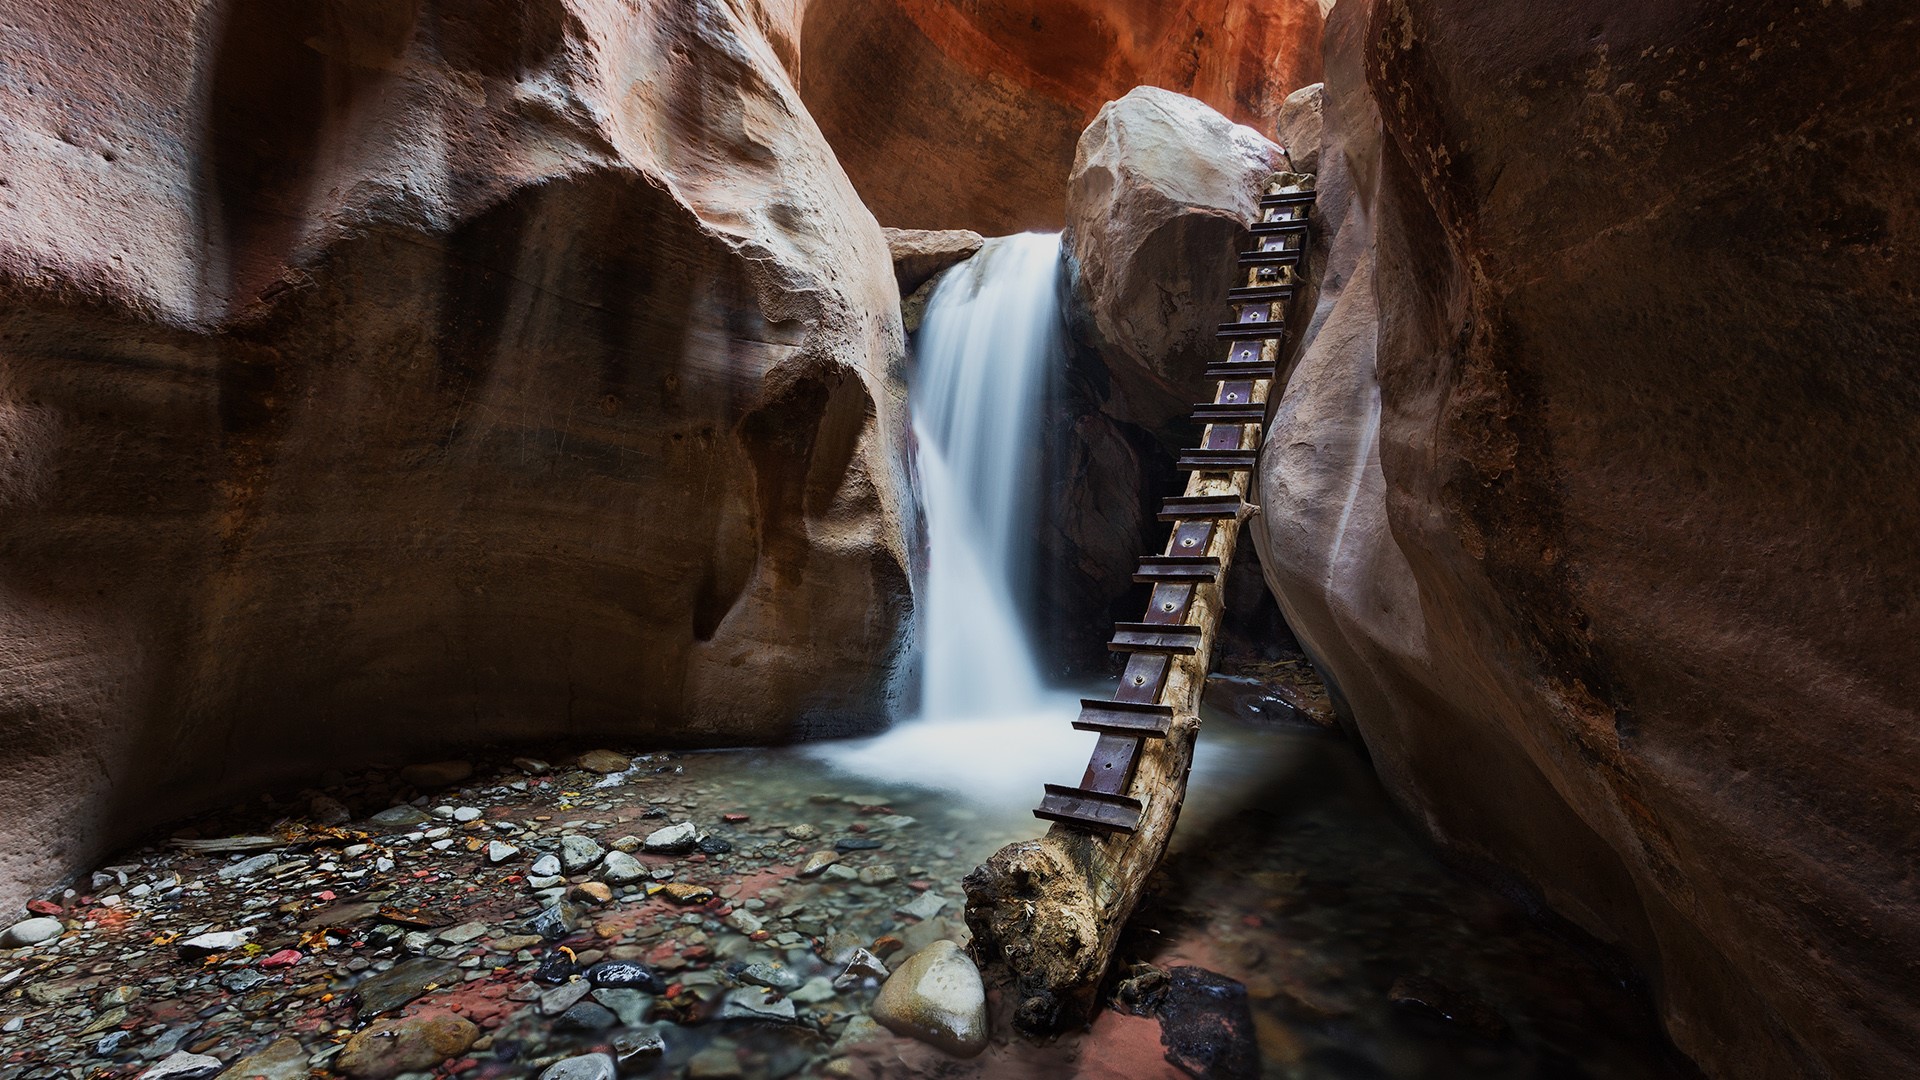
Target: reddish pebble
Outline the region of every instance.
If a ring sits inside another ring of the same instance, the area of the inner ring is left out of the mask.
[[[56,916],[63,913],[61,906],[50,901],[44,900],[33,900],[28,903],[28,910],[34,914],[46,916]]]
[[[866,823],[856,822],[849,825],[850,831],[863,834],[869,831],[869,827]]]
[[[447,1067],[447,1071],[451,1073],[459,1073],[471,1070],[479,1065],[478,1059],[465,1058],[455,1062]]]
[[[931,888],[931,882],[924,880],[914,880],[907,883],[908,887],[915,892],[925,892]]]
[[[702,853],[697,853],[688,856],[686,861],[693,863],[703,863],[708,861],[708,857]]]
[[[738,824],[750,821],[750,815],[745,813],[728,813],[722,815],[722,820],[727,823]]]
[[[285,949],[262,958],[258,963],[259,967],[267,969],[289,967],[298,963],[304,957],[299,951],[291,949]]]
[[[1243,926],[1258,928],[1264,925],[1264,921],[1259,915],[1249,914],[1242,917]]]
[[[870,952],[879,957],[884,958],[904,948],[904,942],[900,939],[891,935],[881,937],[875,940],[870,947]]]
[[[670,1000],[678,997],[683,991],[683,987],[676,983],[667,987],[665,995]]]
[[[749,935],[750,941],[759,942],[769,940],[772,936],[771,931],[763,930],[756,931]]]
[[[336,894],[330,890],[324,890],[316,894],[316,899],[324,901],[332,901],[336,899]]]

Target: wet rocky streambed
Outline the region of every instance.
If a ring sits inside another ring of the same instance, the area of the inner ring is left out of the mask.
[[[1214,716],[1174,852],[1125,939],[1111,1007],[1089,1029],[1039,1044],[1010,1035],[997,994],[985,1052],[964,1059],[875,1023],[876,998],[890,970],[966,939],[960,878],[1004,842],[1039,831],[1019,810],[839,773],[803,750],[514,757],[330,777],[325,789],[232,809],[129,853],[15,916],[0,958],[0,1077],[302,1078],[314,1075],[611,1080],[618,1077],[937,1077],[1634,1078],[1693,1076],[1666,1046],[1644,995],[1608,972],[1603,958],[1496,893],[1443,867],[1397,825],[1352,745],[1304,725],[1246,724]]]

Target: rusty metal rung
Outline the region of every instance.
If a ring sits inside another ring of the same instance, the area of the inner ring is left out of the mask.
[[[1081,715],[1071,724],[1075,729],[1138,736],[1144,738],[1165,738],[1171,731],[1174,714],[1172,706],[1156,704],[1140,704],[1090,699],[1082,699]]]
[[[1243,266],[1278,265],[1296,265],[1300,260],[1302,252],[1298,247],[1273,251],[1260,250],[1240,252],[1238,263]]]
[[[1220,578],[1220,561],[1216,556],[1193,555],[1157,555],[1142,557],[1133,576],[1134,582],[1155,582],[1212,583]]]
[[[1307,219],[1301,218],[1291,220],[1255,222],[1251,227],[1251,233],[1256,236],[1271,235],[1287,235],[1295,233],[1305,233],[1310,225]]]
[[[1276,285],[1240,287],[1228,290],[1227,298],[1230,303],[1283,302],[1290,300],[1299,287],[1296,283]]]
[[[1286,336],[1286,326],[1281,320],[1242,322],[1220,324],[1216,331],[1216,338],[1229,340],[1279,338]]]
[[[1259,199],[1259,205],[1262,209],[1305,205],[1312,205],[1315,201],[1317,193],[1314,189],[1265,195]]]
[[[1162,503],[1157,516],[1160,521],[1174,521],[1184,519],[1212,519],[1236,517],[1244,504],[1240,495],[1236,493],[1227,495],[1187,496],[1168,498]]]
[[[1115,795],[1062,785],[1046,784],[1042,804],[1032,812],[1036,817],[1105,832],[1132,833],[1137,827],[1145,806],[1140,801],[1126,796]]]
[[[1178,468],[1184,471],[1240,471],[1251,470],[1257,462],[1257,449],[1220,449],[1194,448],[1183,451],[1178,461]]]
[[[1244,380],[1273,379],[1276,367],[1273,363],[1259,362],[1251,363],[1234,362],[1228,363],[1210,364],[1204,371],[1205,378],[1225,380]]]
[[[1267,404],[1261,401],[1239,404],[1201,403],[1194,406],[1191,419],[1203,423],[1265,423]]]
[[[1110,651],[1159,653],[1175,655],[1193,655],[1198,653],[1203,634],[1203,628],[1188,624],[1167,625],[1143,623],[1116,623],[1114,636],[1108,646]]]

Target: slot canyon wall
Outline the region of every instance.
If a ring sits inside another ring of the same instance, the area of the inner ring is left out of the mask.
[[[927,229],[969,229],[990,235],[1060,229],[1067,220],[1064,180],[1074,163],[1077,142],[1103,105],[1139,86],[1161,87],[1201,100],[1236,121],[1268,130],[1288,92],[1319,79],[1320,4],[1315,0],[973,0],[789,0],[804,7],[796,52],[802,96],[863,197],[885,226]]]
[[[1920,903],[1912,871],[1920,829],[1920,732],[1913,661],[1920,614],[1920,367],[1920,195],[1920,18],[1904,5],[1874,3],[1341,0],[1328,19],[1316,301],[1263,458],[1256,543],[1291,626],[1335,685],[1382,778],[1420,825],[1467,861],[1504,871],[1643,967],[1674,1040],[1716,1078],[1905,1076],[1920,1050]]]
[[[757,743],[884,722],[910,605],[903,336],[885,240],[808,116],[765,29],[721,4],[575,2],[224,4],[155,1],[117,5],[11,4],[0,96],[0,724],[0,903],[9,906],[122,841],[200,804],[343,764],[494,740],[616,737],[632,745]]]

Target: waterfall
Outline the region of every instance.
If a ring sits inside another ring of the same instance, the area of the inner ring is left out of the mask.
[[[917,340],[909,397],[916,437],[919,490],[927,525],[928,567],[924,592],[918,599],[921,698],[917,712],[877,738],[821,745],[816,752],[841,768],[877,778],[961,791],[977,799],[1025,808],[1036,801],[1043,781],[1072,781],[1082,770],[1093,736],[1071,729],[1076,695],[1046,687],[1020,607],[1034,579],[1038,475],[1045,402],[1051,382],[1065,363],[1065,329],[1057,287],[1061,241],[1057,234],[1024,234],[990,239],[976,255],[947,274],[931,297]]]
[[[1058,235],[1023,234],[993,240],[941,281],[929,303],[920,333],[910,399],[917,440],[920,485],[928,532],[929,564],[921,618],[921,718],[989,717],[1036,710],[1045,693],[1018,601],[1031,583],[1040,416],[1050,379],[1062,359],[1065,339],[1055,286],[1060,248]]]

